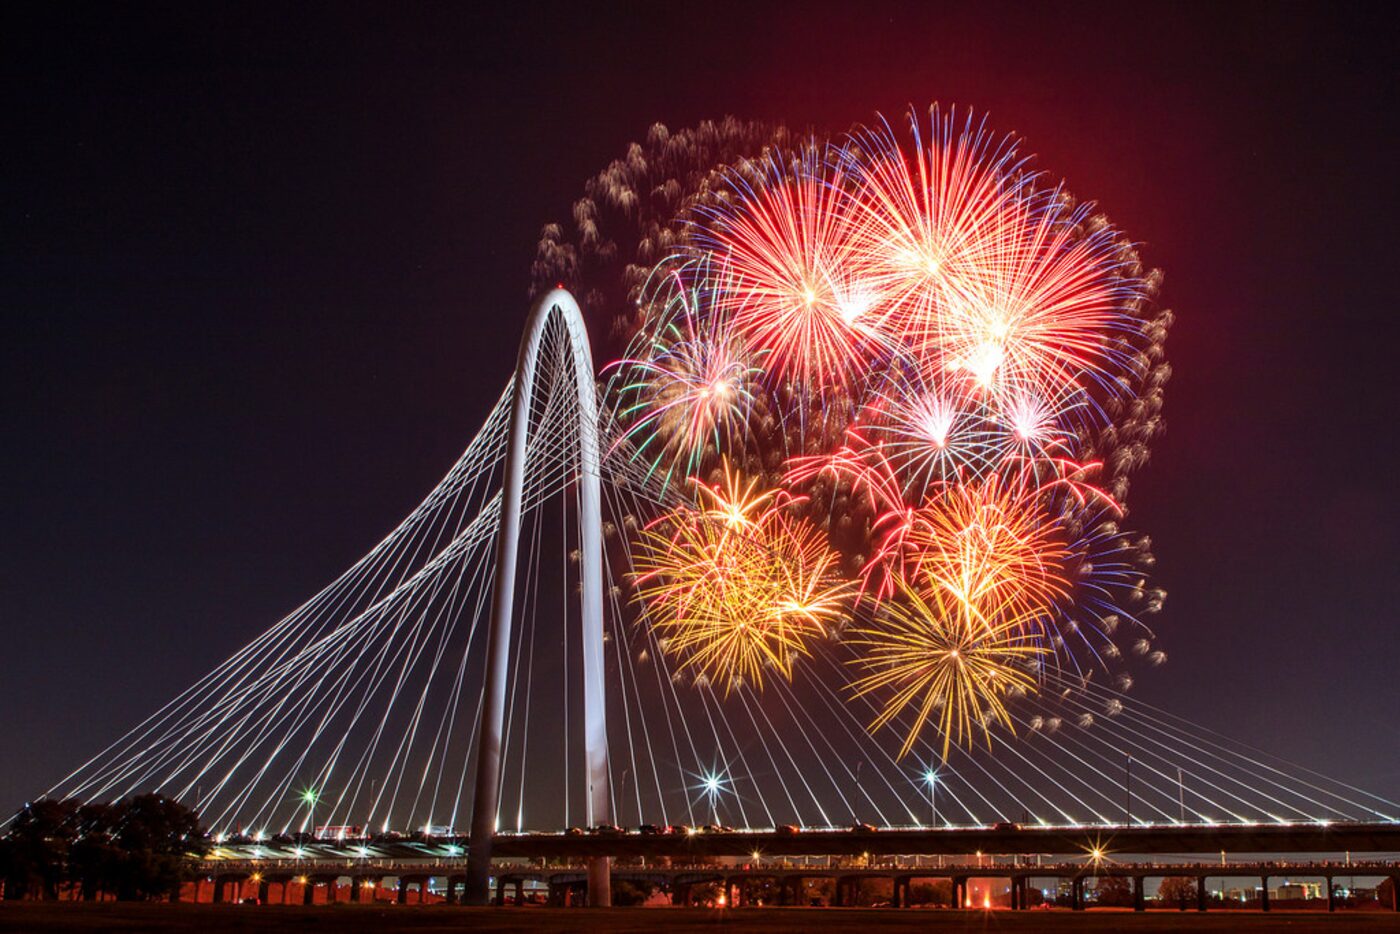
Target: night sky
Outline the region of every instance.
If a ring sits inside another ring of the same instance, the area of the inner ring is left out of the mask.
[[[1389,798],[1400,798],[1400,589],[1393,321],[1397,311],[1396,44],[1382,15],[1277,5],[1212,9],[1106,7],[642,4],[611,10],[529,3],[509,14],[339,5],[256,10],[195,4],[74,11],[47,4],[9,15],[0,29],[4,83],[0,383],[0,812],[42,791],[313,593],[390,530],[455,460],[508,377],[521,327],[535,240],[542,224],[566,216],[584,181],[658,120],[675,129],[725,114],[834,129],[936,100],[989,111],[994,129],[1021,133],[1042,167],[1100,205],[1166,274],[1162,302],[1175,310],[1165,431],[1132,488],[1130,525],[1153,536],[1167,610],[1153,621],[1171,661],[1138,677],[1138,697]]]

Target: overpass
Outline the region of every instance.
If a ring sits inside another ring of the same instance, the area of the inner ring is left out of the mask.
[[[861,882],[876,880],[890,882],[892,909],[911,906],[910,890],[916,879],[949,881],[954,908],[990,908],[990,896],[978,903],[972,897],[973,880],[1008,882],[1011,910],[1030,908],[1031,880],[1055,879],[1069,884],[1069,908],[1087,909],[1086,882],[1118,877],[1132,881],[1132,906],[1137,912],[1147,910],[1146,884],[1150,879],[1185,878],[1194,882],[1194,908],[1202,913],[1209,908],[1208,878],[1258,877],[1259,909],[1270,911],[1270,880],[1320,878],[1329,912],[1338,909],[1337,877],[1374,877],[1390,879],[1389,909],[1400,912],[1400,862],[1393,860],[1248,860],[1226,863],[1166,861],[1118,862],[1101,857],[1078,861],[1043,862],[1038,858],[1017,857],[1006,863],[980,856],[933,863],[917,859],[859,860],[865,865],[795,863],[785,859],[722,866],[713,858],[679,866],[668,860],[659,866],[613,866],[610,882],[623,880],[648,885],[669,894],[671,905],[694,905],[696,892],[709,892],[722,905],[738,908],[756,905],[806,905],[807,883],[824,880],[830,883],[830,906],[854,906]],[[298,900],[312,906],[323,889],[325,903],[338,902],[340,888],[348,889],[348,902],[376,900],[387,887],[398,904],[427,901],[431,882],[442,881],[434,893],[448,903],[460,902],[468,882],[465,861],[231,861],[213,866],[205,879],[212,883],[211,902],[238,898],[253,884],[260,904],[271,904],[275,886],[282,903]],[[549,906],[583,904],[594,860],[588,859],[561,866],[500,865],[495,869],[494,904],[503,906],[512,890],[511,904],[524,904],[527,881],[547,886]],[[196,882],[192,898],[201,900],[204,886]]]

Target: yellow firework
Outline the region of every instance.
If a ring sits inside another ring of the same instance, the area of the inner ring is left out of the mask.
[[[1015,733],[1005,704],[1009,694],[1037,690],[1035,671],[1039,657],[1047,653],[1007,604],[984,606],[974,613],[939,586],[917,591],[901,579],[895,598],[884,603],[873,624],[856,631],[849,641],[863,651],[853,662],[866,672],[851,683],[857,697],[878,693],[887,694],[881,711],[871,725],[872,732],[890,724],[905,732],[900,758],[909,752],[925,725],[934,723],[942,736],[942,753],[945,760],[952,743],[973,745],[980,731],[990,747],[992,724],[999,723]]]
[[[772,492],[757,492],[726,470],[725,484],[712,488],[702,487],[702,507],[683,506],[641,532],[635,553],[638,598],[645,603],[649,619],[663,651],[680,661],[678,669],[723,686],[726,693],[744,682],[761,688],[765,671],[774,671],[790,681],[795,660],[810,653],[810,642],[836,626],[852,586],[837,574],[837,558],[818,529],[789,515]]]

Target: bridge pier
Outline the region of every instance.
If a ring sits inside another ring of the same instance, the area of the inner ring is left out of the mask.
[[[1266,912],[1270,911],[1268,884],[1269,880],[1268,876],[1261,876],[1260,905],[1261,911]]]
[[[1081,911],[1085,910],[1084,886],[1084,877],[1080,876],[1073,879],[1071,886],[1071,909],[1075,911]]]
[[[1328,912],[1335,912],[1336,906],[1334,884],[1333,877],[1326,877],[1327,899],[1327,908]]]
[[[1208,898],[1206,885],[1207,877],[1201,876],[1197,878],[1197,910],[1200,912],[1206,912],[1208,907]]]
[[[1133,895],[1134,900],[1133,907],[1135,912],[1141,912],[1145,911],[1145,878],[1141,876],[1134,876],[1133,881],[1134,892]]]
[[[611,907],[611,887],[610,883],[611,863],[610,856],[591,857],[588,863],[588,877],[587,904],[591,907]]]

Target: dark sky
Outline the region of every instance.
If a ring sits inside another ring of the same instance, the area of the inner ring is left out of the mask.
[[[595,12],[592,4],[512,4],[513,13],[382,7],[110,6],[94,12],[41,4],[0,24],[4,92],[0,375],[0,812],[48,786],[288,611],[381,538],[455,459],[506,379],[520,330],[533,245],[541,223],[564,216],[584,181],[658,120],[676,128],[726,114],[835,129],[934,100],[985,109],[1081,197],[1094,198],[1166,274],[1163,302],[1175,309],[1166,431],[1133,487],[1131,524],[1153,536],[1168,607],[1156,624],[1171,662],[1139,679],[1142,696],[1189,718],[1392,798],[1400,797],[1400,588],[1393,334],[1397,333],[1396,65],[1393,35],[1382,14],[1317,7],[942,5],[649,3]]]

